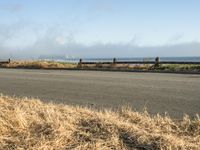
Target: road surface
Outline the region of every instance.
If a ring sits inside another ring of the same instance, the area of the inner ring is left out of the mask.
[[[163,114],[166,112],[170,115],[176,118],[181,118],[186,113],[193,117],[196,113],[200,114],[200,75],[176,74],[143,73],[119,72],[83,71],[70,71],[48,70],[34,70],[12,69],[0,69],[0,93],[7,95],[25,97],[23,96],[38,98],[45,101],[52,101],[56,103],[62,103],[76,105],[89,105],[93,107],[108,107],[117,108],[118,106],[127,105],[131,106],[135,110],[142,111],[145,106],[152,115],[158,113]]]

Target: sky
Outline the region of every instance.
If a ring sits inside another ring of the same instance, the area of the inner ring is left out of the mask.
[[[159,56],[163,57],[178,56],[200,56],[200,8],[200,0],[122,0],[28,0],[0,0],[0,58],[22,58],[24,59],[37,58],[42,55],[63,55],[67,57],[89,58],[92,57],[152,57]]]

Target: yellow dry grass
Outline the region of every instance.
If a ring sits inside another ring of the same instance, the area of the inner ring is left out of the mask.
[[[155,69],[153,65],[147,64],[105,64],[100,63],[89,65],[84,65],[84,64],[80,66],[78,63],[57,62],[55,61],[12,61],[8,64],[0,64],[0,67],[3,68],[15,68],[34,69],[68,69],[72,68],[76,69],[80,68],[85,69],[108,69],[127,70],[147,70],[174,71],[182,71],[195,72],[199,72],[200,70],[200,65],[175,65],[171,64],[161,65]]]
[[[190,150],[200,149],[200,120],[197,115],[196,119],[191,120],[188,116],[184,117],[183,120],[175,121],[166,116],[167,117],[155,116],[149,116],[147,112],[142,113],[134,112],[126,108],[119,109],[118,111],[104,110],[96,110],[89,108],[78,107],[65,105],[61,105],[49,103],[44,103],[38,100],[25,98],[21,99],[8,97],[0,95],[0,149],[30,149],[34,150],[38,149],[43,150],[60,150],[75,149],[79,150],[90,149],[106,150],[107,149],[135,149],[148,150],[153,149],[173,150],[192,149]]]
[[[50,61],[12,61],[8,64],[2,64],[1,67],[8,68],[21,68],[36,69],[49,69],[53,68],[51,69],[62,68],[74,68],[78,65],[77,64],[69,63],[65,63]]]

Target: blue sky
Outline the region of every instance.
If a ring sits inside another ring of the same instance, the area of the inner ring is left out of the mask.
[[[200,56],[200,19],[200,0],[165,0],[112,0],[47,0],[0,0],[0,55],[3,57],[9,57],[13,56],[26,58],[37,57],[40,55],[64,55],[78,57],[136,57],[165,56]]]

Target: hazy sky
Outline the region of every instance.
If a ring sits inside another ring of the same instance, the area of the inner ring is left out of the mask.
[[[62,55],[80,57],[141,57],[160,56],[200,56],[200,0],[110,0],[0,0],[0,58],[8,57],[29,58],[35,58],[41,55]]]

